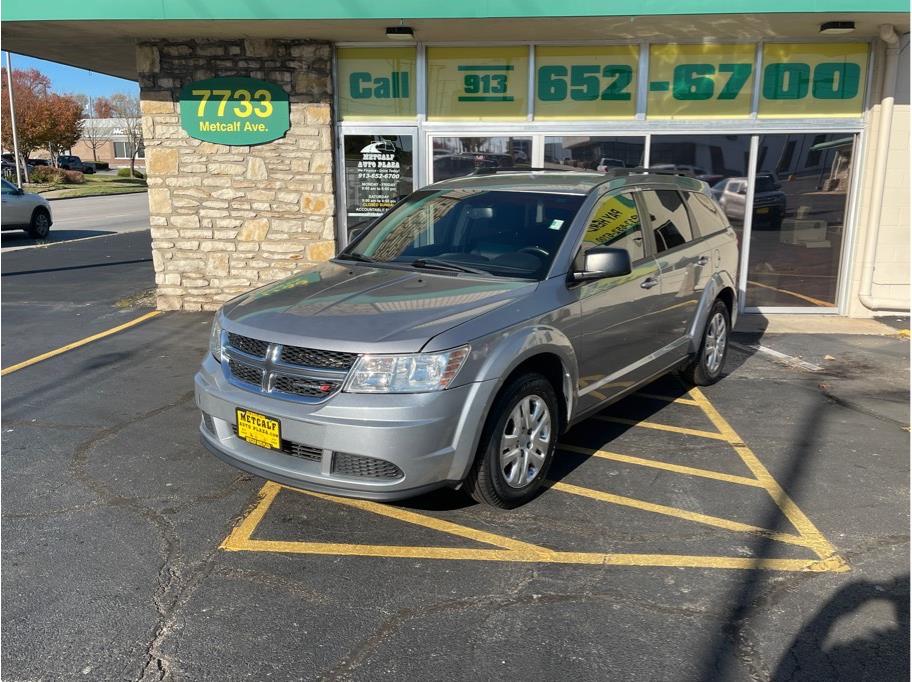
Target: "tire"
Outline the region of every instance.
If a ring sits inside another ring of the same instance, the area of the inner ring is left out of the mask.
[[[728,308],[724,302],[717,299],[710,310],[703,332],[699,349],[697,356],[679,373],[690,384],[698,386],[706,386],[716,383],[721,377],[728,351],[730,332],[730,314]]]
[[[501,509],[515,508],[533,499],[541,488],[553,459],[560,430],[560,414],[557,395],[551,383],[541,374],[528,373],[512,380],[499,394],[489,413],[473,466],[466,480],[466,490],[477,502]],[[510,449],[511,443],[516,443],[517,447]],[[541,435],[536,439],[535,430]]]
[[[38,208],[33,213],[30,225],[27,229],[28,234],[34,238],[41,239],[45,238],[49,233],[51,225],[51,220],[50,215],[46,209]]]

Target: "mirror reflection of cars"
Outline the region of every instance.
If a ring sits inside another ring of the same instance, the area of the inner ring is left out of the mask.
[[[605,172],[611,168],[623,168],[627,166],[622,160],[614,158],[602,157],[597,164],[596,169],[599,172]]]
[[[780,229],[786,209],[786,194],[780,190],[781,185],[772,173],[758,173],[756,177],[752,226],[758,228]],[[712,187],[711,192],[728,217],[739,222],[744,222],[748,181],[747,177],[733,177],[721,181]]]
[[[669,371],[678,371],[687,383],[710,384],[721,378],[731,326],[737,311],[735,276],[738,260],[737,237],[701,182],[691,178],[643,173],[614,177],[592,172],[492,171],[423,187],[369,225],[335,258],[227,302],[213,319],[209,349],[194,380],[202,443],[216,456],[238,468],[293,487],[376,500],[399,500],[445,486],[462,487],[478,501],[500,508],[515,507],[533,498],[544,484],[560,435],[569,427]]]
[[[480,169],[508,169],[528,164],[521,162],[515,162],[512,155],[487,152],[462,152],[464,153],[435,155],[433,162],[434,180],[439,181],[472,174]]]
[[[37,194],[25,192],[6,180],[2,180],[2,230],[12,230],[23,229],[31,236],[37,238],[43,238],[48,235],[52,222],[50,204],[45,198]]]

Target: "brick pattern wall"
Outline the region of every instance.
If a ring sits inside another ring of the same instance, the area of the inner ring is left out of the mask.
[[[159,310],[214,310],[223,302],[247,290],[292,274],[308,264],[329,259],[335,252],[331,112],[331,46],[326,43],[296,40],[229,40],[159,41],[138,44],[137,55],[148,178],[153,257]],[[291,126],[285,137],[262,145],[233,147],[192,139],[179,127],[179,91],[185,83],[219,76],[247,76],[277,83],[289,92]]]

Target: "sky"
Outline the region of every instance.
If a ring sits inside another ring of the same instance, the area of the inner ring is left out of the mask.
[[[138,95],[138,84],[135,82],[39,59],[19,55],[14,53],[11,57],[13,70],[35,68],[50,78],[52,91],[61,94],[84,94],[91,97],[106,96],[119,92]],[[6,67],[7,52],[2,51],[2,66]]]

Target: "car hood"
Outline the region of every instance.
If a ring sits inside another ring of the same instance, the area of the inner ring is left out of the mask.
[[[434,336],[453,327],[532,293],[538,287],[536,282],[478,277],[471,275],[452,276],[422,271],[328,262],[311,268],[291,277],[250,292],[226,304],[223,310],[225,328],[240,334],[284,344],[360,353],[417,352]]]

